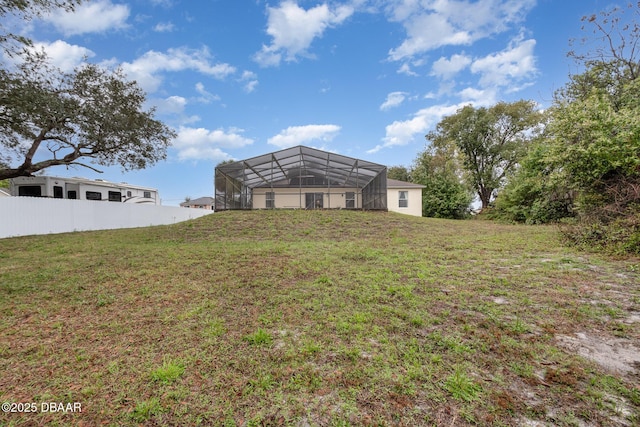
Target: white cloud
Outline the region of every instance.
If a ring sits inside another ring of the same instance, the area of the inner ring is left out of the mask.
[[[220,149],[222,148],[240,148],[253,143],[252,139],[244,137],[242,134],[245,130],[236,128],[210,130],[203,128],[180,127],[178,130],[178,136],[174,142],[173,147],[178,150],[178,158],[181,160],[199,160],[203,159],[220,160],[225,160],[231,157]]]
[[[130,79],[136,80],[145,91],[150,92],[155,92],[158,88],[162,81],[162,72],[175,72],[187,70],[193,70],[198,72],[218,79],[222,79],[236,71],[235,67],[225,63],[212,64],[211,60],[211,56],[206,48],[198,50],[190,50],[185,48],[170,49],[165,53],[153,51],[149,51],[131,63],[123,63],[122,67]]]
[[[89,2],[84,2],[72,12],[65,12],[59,9],[44,19],[54,25],[56,28],[67,36],[89,33],[101,33],[109,30],[125,28],[130,12],[129,6],[121,4],[114,4],[109,0],[97,0]]]
[[[479,0],[475,1],[467,0],[406,0],[399,2],[394,2],[387,10],[391,20],[402,24],[407,34],[407,38],[396,48],[389,51],[389,59],[394,61],[401,60],[447,45],[469,45],[482,38],[503,32],[512,25],[521,22],[528,11],[535,6],[537,0]]]
[[[285,148],[298,145],[316,140],[325,141],[331,141],[337,134],[341,128],[340,126],[327,124],[328,125],[316,125],[294,126],[289,127],[281,131],[279,134],[268,139],[268,143],[281,148]]]
[[[472,60],[469,56],[459,54],[455,54],[449,59],[442,57],[433,63],[431,75],[437,76],[443,79],[448,80],[471,64]]]
[[[498,102],[498,93],[496,89],[492,88],[478,89],[469,87],[461,90],[458,94],[461,99],[463,104],[472,104],[478,107],[487,107],[492,105]]]
[[[405,63],[401,65],[401,66],[397,71],[398,74],[404,74],[410,76],[418,76],[418,74],[412,70],[409,64],[407,63]]]
[[[168,8],[169,7],[173,6],[173,1],[171,0],[150,0],[152,4],[156,5],[157,6],[163,6]]]
[[[518,40],[513,41],[508,48],[502,51],[474,61],[471,67],[471,72],[480,74],[480,85],[484,87],[499,87],[510,86],[515,82],[519,82],[534,77],[537,73],[535,62],[534,49],[536,41],[531,39],[522,41]]]
[[[157,114],[168,118],[173,123],[177,123],[181,125],[185,125],[198,122],[202,119],[196,115],[188,116],[185,114],[185,110],[189,102],[185,97],[173,95],[166,98],[151,98],[147,100],[146,105],[155,107]]]
[[[419,110],[411,119],[403,121],[395,121],[386,127],[386,135],[383,139],[383,144],[378,145],[372,149],[366,152],[370,154],[375,153],[384,148],[406,145],[415,140],[416,136],[423,138],[428,131],[445,116],[455,113],[464,104],[456,105],[438,105]]]
[[[155,102],[158,114],[182,114],[187,104],[187,100],[183,97],[179,96],[171,96],[167,98],[162,100],[158,100]]]
[[[203,83],[199,82],[197,82],[195,86],[196,92],[201,95],[197,100],[200,102],[207,104],[211,102],[212,101],[218,101],[221,99],[218,95],[208,92],[205,87]]]
[[[467,45],[471,43],[472,38],[469,32],[457,28],[447,21],[446,17],[436,13],[432,14],[419,15],[410,19],[410,20],[403,24],[409,37],[397,48],[389,51],[389,58],[392,60],[399,60],[411,57],[416,54],[425,52],[446,45]]]
[[[387,95],[385,102],[380,106],[380,110],[384,111],[398,106],[402,104],[406,98],[407,93],[403,92],[392,92]]]
[[[170,32],[174,31],[175,27],[173,23],[168,22],[168,23],[157,23],[153,30],[156,32]]]
[[[244,83],[244,88],[245,92],[249,93],[253,92],[259,83],[256,74],[250,71],[245,70],[239,80],[242,83]]]
[[[340,24],[353,14],[354,10],[351,6],[343,5],[335,7],[331,7],[324,3],[307,10],[300,7],[295,1],[285,0],[276,7],[267,7],[268,17],[266,33],[272,37],[271,45],[263,45],[262,49],[254,55],[254,60],[262,66],[266,67],[279,65],[283,58],[287,61],[294,61],[299,56],[308,56],[308,50],[315,38],[321,37],[326,29]]]
[[[44,51],[51,60],[51,63],[55,66],[66,72],[70,72],[75,68],[83,63],[85,59],[95,56],[95,53],[89,49],[76,45],[71,45],[66,42],[61,40],[58,40],[52,43],[39,42],[34,44],[34,49],[38,51]]]

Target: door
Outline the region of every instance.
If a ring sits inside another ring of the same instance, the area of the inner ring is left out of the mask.
[[[323,207],[323,193],[305,193],[305,208],[308,209],[322,209]]]

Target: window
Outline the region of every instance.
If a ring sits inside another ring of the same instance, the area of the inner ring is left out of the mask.
[[[351,208],[351,209],[355,208],[355,192],[346,192],[345,195],[345,199],[346,205],[344,206],[348,209]]]
[[[37,185],[32,186],[28,186],[24,185],[25,186],[19,186],[18,195],[20,196],[37,197],[41,197],[42,195],[42,191],[41,186]]]
[[[407,208],[408,206],[408,191],[399,191],[399,207],[402,208]]]
[[[85,195],[87,200],[101,200],[102,198],[102,194],[99,192],[90,191],[86,191]]]
[[[75,190],[71,190],[67,192],[67,198],[70,199],[77,199],[77,192]]]
[[[275,192],[266,192],[266,208],[275,208]]]
[[[122,200],[122,196],[120,192],[110,191],[108,193],[108,200],[111,202],[121,202]]]
[[[64,194],[63,187],[59,186],[54,186],[53,189],[53,197],[56,198],[62,199]]]
[[[131,198],[132,197],[132,193],[131,191],[127,191],[127,198]]]
[[[145,199],[146,198],[151,198],[151,192],[149,191],[144,191],[143,195]]]

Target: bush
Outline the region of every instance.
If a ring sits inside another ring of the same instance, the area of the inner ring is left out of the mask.
[[[572,224],[562,224],[561,231],[567,243],[584,249],[599,250],[615,254],[631,254],[640,255],[640,210],[636,210],[635,214],[622,217],[609,222],[605,222],[600,220],[575,222]]]

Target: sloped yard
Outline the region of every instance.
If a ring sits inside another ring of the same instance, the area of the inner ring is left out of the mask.
[[[36,409],[35,413],[0,413],[0,425],[291,425],[295,426],[422,425],[634,426],[640,423],[640,259],[614,259],[562,247],[553,227],[506,226],[484,221],[457,222],[409,217],[397,214],[338,211],[265,211],[261,212],[227,212],[172,226],[0,240],[0,401],[14,403],[9,410]]]

